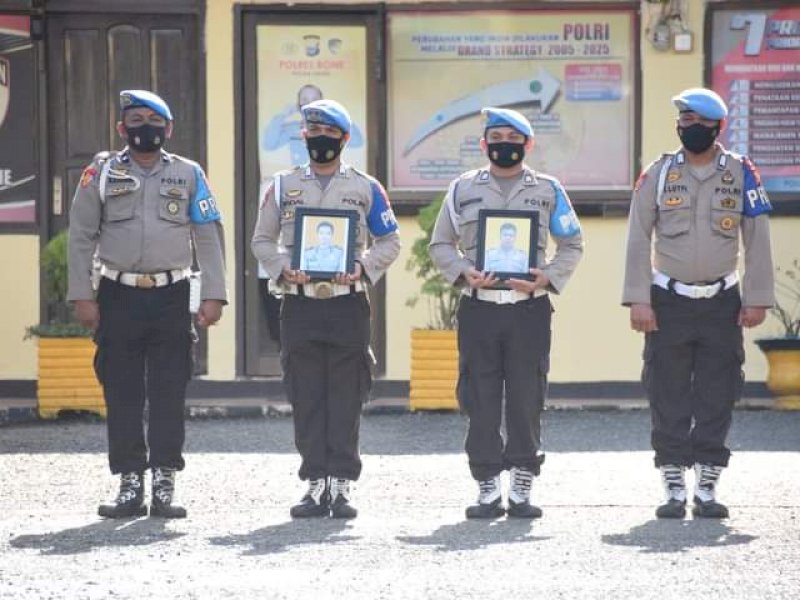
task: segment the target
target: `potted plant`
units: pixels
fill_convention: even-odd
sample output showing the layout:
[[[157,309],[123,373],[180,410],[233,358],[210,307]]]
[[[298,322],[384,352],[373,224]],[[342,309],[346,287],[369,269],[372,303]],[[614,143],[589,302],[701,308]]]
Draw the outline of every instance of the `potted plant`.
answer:
[[[55,418],[61,410],[87,410],[105,416],[105,405],[101,387],[97,381],[93,366],[95,347],[91,337],[91,331],[73,320],[66,297],[67,291],[67,260],[68,232],[64,230],[50,240],[44,247],[41,254],[41,265],[44,277],[47,307],[46,314],[50,316],[50,321],[26,328],[25,338],[38,338],[38,370],[37,393],[39,415],[44,418]]]
[[[419,294],[407,300],[407,306],[415,306],[422,296],[427,303],[429,320],[427,329],[412,329],[411,338],[410,410],[438,410],[459,408],[455,393],[458,374],[458,356],[455,327],[457,310],[460,292],[444,279],[433,264],[428,248],[436,219],[445,196],[441,196],[418,213],[418,222],[423,233],[414,243],[406,267],[413,272],[422,282]]]
[[[776,396],[775,408],[789,410],[800,410],[800,259],[793,259],[790,268],[777,268],[776,287],[776,305],[769,311],[782,325],[784,335],[777,337],[757,339],[757,344],[766,355],[769,367],[767,386],[771,393]]]

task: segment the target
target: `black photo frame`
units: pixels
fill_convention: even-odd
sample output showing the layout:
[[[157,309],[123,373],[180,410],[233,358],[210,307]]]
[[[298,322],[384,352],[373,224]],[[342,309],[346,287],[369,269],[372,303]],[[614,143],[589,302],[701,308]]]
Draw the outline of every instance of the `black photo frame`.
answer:
[[[358,213],[353,210],[323,209],[318,208],[298,207],[295,212],[294,244],[292,258],[292,268],[303,271],[314,280],[331,280],[339,273],[352,273],[354,268],[356,232],[359,219]],[[319,256],[320,241],[324,241],[323,246],[333,249]],[[326,229],[331,239],[325,239]]]
[[[492,272],[501,282],[510,279],[533,280],[529,270],[536,267],[537,259],[539,220],[539,213],[535,211],[481,209],[479,213],[476,268],[481,271]],[[504,232],[513,231],[513,241],[509,241],[507,232],[504,240]],[[509,289],[501,284],[496,287]],[[503,247],[509,243],[513,245]]]

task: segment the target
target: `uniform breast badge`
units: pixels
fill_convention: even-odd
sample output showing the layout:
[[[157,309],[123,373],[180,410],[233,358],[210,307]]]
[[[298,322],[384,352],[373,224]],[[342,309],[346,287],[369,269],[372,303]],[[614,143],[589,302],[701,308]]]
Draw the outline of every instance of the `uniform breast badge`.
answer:
[[[167,212],[171,215],[177,215],[179,211],[179,203],[174,200],[169,200],[166,205]]]
[[[735,220],[729,216],[725,216],[720,221],[720,225],[721,229],[727,231],[733,229],[735,225]]]
[[[721,206],[724,208],[732,209],[736,207],[736,200],[733,198],[726,198],[721,201]]]

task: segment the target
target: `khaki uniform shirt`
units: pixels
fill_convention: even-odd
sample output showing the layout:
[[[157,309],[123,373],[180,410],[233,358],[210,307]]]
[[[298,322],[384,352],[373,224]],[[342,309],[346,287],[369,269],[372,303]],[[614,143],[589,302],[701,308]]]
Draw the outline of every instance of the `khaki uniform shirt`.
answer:
[[[744,248],[744,273],[742,292],[744,306],[772,306],[774,302],[774,277],[767,214],[771,208],[756,168],[747,158],[727,151],[719,147],[713,163],[706,169],[689,167],[682,151],[664,155],[643,171],[634,189],[629,215],[623,299],[625,306],[635,303],[650,304],[650,291],[654,269],[678,281],[689,284],[701,284],[714,282],[736,271],[741,238]]]
[[[536,265],[550,278],[549,291],[560,293],[577,266],[583,251],[583,241],[580,225],[566,192],[558,180],[525,167],[523,175],[507,197],[487,168],[466,172],[450,184],[435,224],[430,245],[430,252],[434,263],[448,282],[455,284],[463,283],[462,276],[465,270],[475,265],[478,243],[479,210],[484,209],[538,212],[539,222]],[[551,235],[556,244],[555,255],[546,258],[547,242]]]
[[[362,264],[363,273],[370,283],[376,283],[400,253],[400,243],[397,223],[385,191],[378,181],[346,164],[342,163],[324,191],[309,164],[277,173],[262,200],[251,244],[253,253],[272,281],[279,282],[283,269],[291,269],[291,259],[295,241],[295,211],[301,207],[347,210],[355,210],[358,214],[358,224],[355,239],[354,258]],[[368,236],[374,240],[368,248]]]
[[[84,171],[74,196],[70,212],[69,271],[68,300],[94,299],[91,280],[94,253],[102,264],[121,272],[154,273],[190,267],[192,263],[192,236],[194,240],[197,261],[202,272],[201,298],[228,301],[224,273],[224,244],[221,218],[204,173],[198,164],[180,156],[162,151],[161,158],[152,169],[144,169],[133,160],[126,149],[120,152],[101,152]]]

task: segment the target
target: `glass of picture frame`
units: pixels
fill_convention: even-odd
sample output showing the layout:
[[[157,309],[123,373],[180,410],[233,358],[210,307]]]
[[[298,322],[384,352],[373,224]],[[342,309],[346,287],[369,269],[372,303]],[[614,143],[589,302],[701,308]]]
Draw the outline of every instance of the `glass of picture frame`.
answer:
[[[534,211],[481,209],[479,213],[476,265],[477,270],[493,273],[501,283],[496,287],[508,289],[502,282],[512,279],[533,280],[530,268],[536,268],[539,225],[539,213]]]
[[[314,280],[330,280],[340,273],[352,273],[354,268],[356,233],[359,217],[355,210],[324,209],[320,208],[298,207],[295,212],[295,220],[294,243],[292,257],[292,268],[303,271]]]

